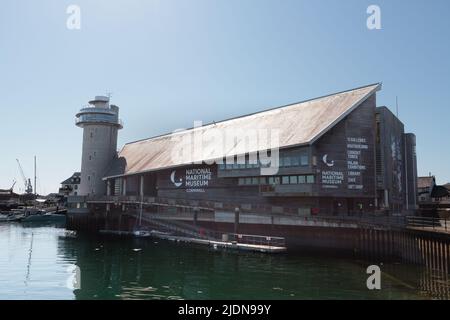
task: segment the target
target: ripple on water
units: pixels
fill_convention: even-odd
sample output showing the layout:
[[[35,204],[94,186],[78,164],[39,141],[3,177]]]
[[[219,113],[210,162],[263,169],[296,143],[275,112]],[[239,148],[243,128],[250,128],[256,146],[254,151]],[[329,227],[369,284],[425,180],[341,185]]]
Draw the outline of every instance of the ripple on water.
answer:
[[[24,228],[19,224],[0,225],[0,297],[4,299],[159,299],[180,300],[189,299],[418,299],[432,297],[429,289],[438,284],[445,286],[444,280],[424,273],[421,269],[399,265],[382,266],[391,277],[383,278],[383,290],[379,292],[369,292],[365,284],[367,277],[364,266],[351,260],[308,256],[300,254],[271,255],[230,253],[160,241],[117,238],[88,237],[81,235],[73,235],[65,230],[51,227]],[[74,274],[67,271],[69,266],[78,266],[81,273],[81,289],[73,290],[66,286],[68,277]]]

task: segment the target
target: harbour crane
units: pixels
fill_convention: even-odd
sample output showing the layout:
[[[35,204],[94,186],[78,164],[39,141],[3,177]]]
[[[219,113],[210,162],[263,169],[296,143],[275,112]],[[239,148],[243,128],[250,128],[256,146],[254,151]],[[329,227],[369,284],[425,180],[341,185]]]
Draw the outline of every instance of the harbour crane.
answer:
[[[31,194],[33,193],[33,189],[31,181],[31,179],[27,179],[25,175],[19,160],[17,159],[15,160],[17,161],[20,171],[21,175],[24,181],[25,189],[26,194]]]

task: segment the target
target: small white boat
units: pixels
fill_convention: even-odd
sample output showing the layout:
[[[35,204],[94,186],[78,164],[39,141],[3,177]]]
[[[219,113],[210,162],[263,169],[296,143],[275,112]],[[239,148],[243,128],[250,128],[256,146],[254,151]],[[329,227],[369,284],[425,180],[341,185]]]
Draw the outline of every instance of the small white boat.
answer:
[[[138,230],[139,231],[134,231],[133,234],[135,237],[151,237],[152,235],[152,233],[148,231]]]

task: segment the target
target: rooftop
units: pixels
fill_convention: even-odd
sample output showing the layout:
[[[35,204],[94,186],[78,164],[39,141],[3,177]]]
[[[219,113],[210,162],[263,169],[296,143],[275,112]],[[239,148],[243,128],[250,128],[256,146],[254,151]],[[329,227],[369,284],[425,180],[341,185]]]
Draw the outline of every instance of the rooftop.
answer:
[[[79,179],[81,179],[81,173],[79,172],[75,172],[71,177],[60,183],[63,185],[70,184],[79,184],[80,182],[79,180],[76,182],[72,182],[72,179],[76,178]]]
[[[371,96],[381,89],[382,84],[378,83],[293,104],[210,124],[197,128],[193,128],[126,144],[119,154],[119,158],[109,171],[106,177],[111,177],[123,175],[130,175],[143,172],[147,172],[191,164],[191,163],[217,159],[240,154],[237,145],[242,141],[238,141],[227,150],[222,150],[213,144],[214,140],[203,142],[203,150],[208,150],[207,154],[193,153],[190,160],[174,159],[173,155],[176,151],[186,147],[185,141],[194,141],[194,134],[211,134],[211,129],[217,129],[223,132],[242,130],[279,130],[279,142],[277,146],[270,145],[270,141],[259,145],[253,150],[247,152],[256,152],[260,150],[270,149],[274,147],[285,148],[312,144]]]
[[[432,176],[427,176],[429,177],[418,177],[418,188],[423,188],[432,187],[434,183],[434,179],[436,179]]]

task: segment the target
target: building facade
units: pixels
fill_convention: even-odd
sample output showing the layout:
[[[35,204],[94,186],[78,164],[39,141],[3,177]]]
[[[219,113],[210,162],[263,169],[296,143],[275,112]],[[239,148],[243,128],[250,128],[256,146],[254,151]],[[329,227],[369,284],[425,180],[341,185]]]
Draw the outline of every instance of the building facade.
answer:
[[[387,107],[378,107],[375,112],[376,122],[376,157],[377,179],[377,199],[380,208],[394,212],[410,211],[411,212],[417,209],[417,191],[416,189],[417,181],[416,139],[414,134],[410,133],[405,134],[404,125]]]
[[[68,196],[78,196],[79,189],[81,182],[81,172],[75,172],[71,177],[62,182],[61,181],[61,186],[59,190],[59,194],[61,195]]]
[[[381,210],[392,213],[399,213],[415,206],[414,193],[416,177],[415,137],[411,134],[405,135],[403,125],[387,108],[377,108],[376,95],[381,88],[381,83],[372,85],[258,113],[126,144],[117,156],[113,157],[112,147],[117,143],[117,118],[101,125],[115,130],[104,140],[105,146],[100,146],[101,139],[93,146],[89,140],[90,128],[84,138],[83,153],[82,181],[89,176],[93,177],[93,170],[87,157],[97,150],[108,150],[103,161],[95,166],[95,186],[85,187],[84,195],[89,195],[86,203],[73,203],[74,208],[88,208],[89,199],[97,204],[102,202],[92,198],[104,196],[105,203],[120,203],[120,199],[162,202],[170,205],[153,207],[156,211],[177,213],[190,210],[197,205],[218,211],[233,208],[259,213],[305,215],[352,215],[369,213]],[[217,138],[223,132],[234,132],[232,144],[228,144]],[[196,149],[198,136],[203,138],[200,150]],[[259,132],[266,132],[270,138],[262,139]],[[85,193],[92,188],[95,192]]]

